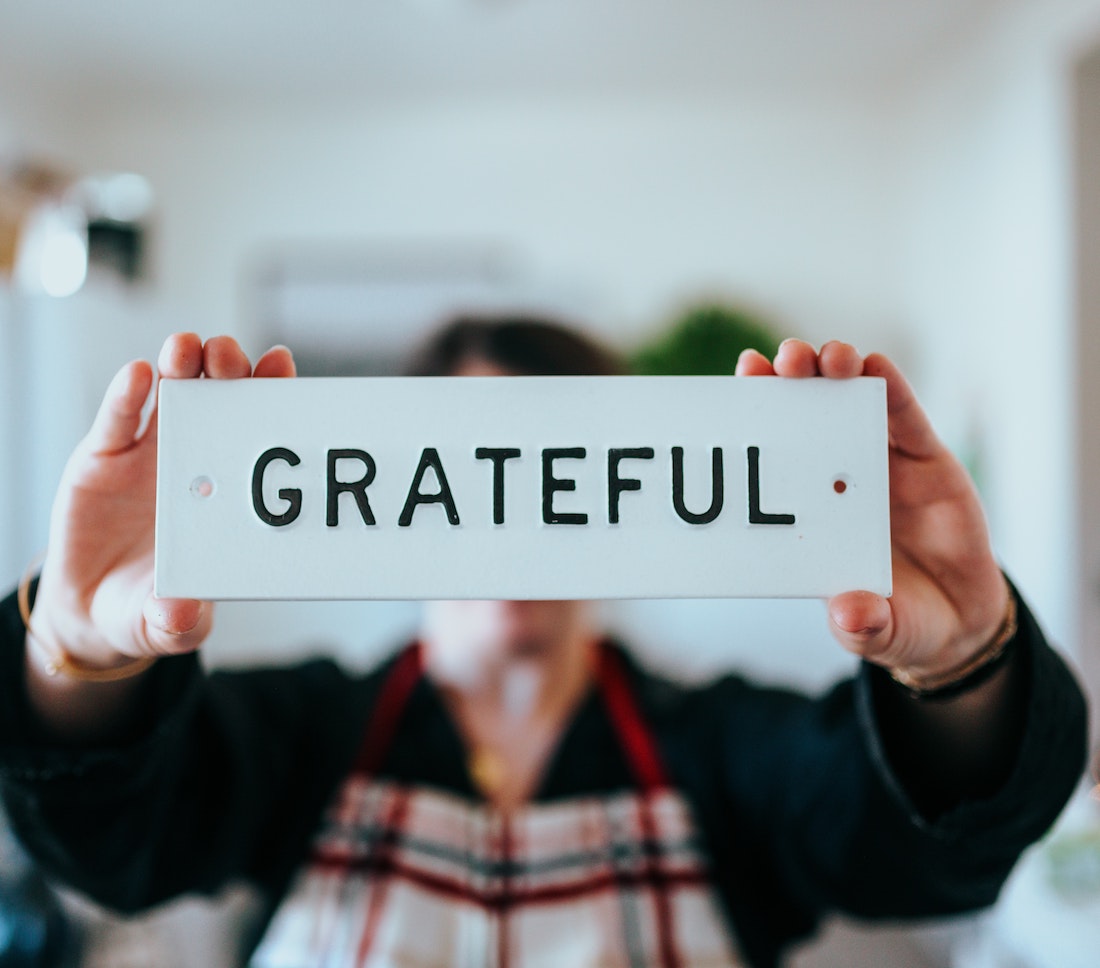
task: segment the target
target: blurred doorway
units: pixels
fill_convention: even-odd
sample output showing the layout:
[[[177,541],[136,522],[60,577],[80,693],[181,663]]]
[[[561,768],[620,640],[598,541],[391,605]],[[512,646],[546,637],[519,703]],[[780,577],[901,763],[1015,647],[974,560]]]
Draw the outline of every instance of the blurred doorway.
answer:
[[[1100,702],[1100,45],[1080,60],[1074,78],[1073,210],[1075,221],[1075,276],[1076,308],[1075,359],[1076,373],[1066,374],[1076,384],[1076,448],[1078,456],[1076,491],[1077,551],[1077,637],[1080,659],[1094,710]],[[1094,716],[1093,733],[1095,741],[1100,725]]]

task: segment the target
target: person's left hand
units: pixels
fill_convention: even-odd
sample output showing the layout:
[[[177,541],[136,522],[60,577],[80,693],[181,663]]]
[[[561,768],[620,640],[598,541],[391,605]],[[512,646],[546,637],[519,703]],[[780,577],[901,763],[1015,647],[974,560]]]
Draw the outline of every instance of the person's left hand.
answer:
[[[735,369],[739,376],[775,375],[791,378],[821,377],[843,379],[865,376],[884,377],[887,389],[893,593],[891,599],[865,591],[851,591],[832,597],[827,606],[832,631],[844,647],[869,661],[924,682],[962,668],[995,637],[1005,617],[1010,590],[992,552],[983,512],[974,485],[965,469],[937,437],[905,378],[891,361],[878,353],[864,358],[850,345],[836,341],[827,343],[818,352],[806,341],[786,340],[771,363],[754,349],[743,352]]]

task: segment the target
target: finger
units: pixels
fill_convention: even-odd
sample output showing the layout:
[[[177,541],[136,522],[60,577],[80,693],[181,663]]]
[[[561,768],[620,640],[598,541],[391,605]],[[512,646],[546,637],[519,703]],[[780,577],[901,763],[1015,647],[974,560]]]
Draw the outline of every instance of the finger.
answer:
[[[141,425],[142,411],[152,386],[153,376],[151,365],[144,361],[134,361],[123,367],[111,381],[89,432],[85,439],[86,446],[93,454],[110,454],[119,452],[132,445]]]
[[[143,634],[148,652],[158,655],[172,655],[190,652],[198,648],[208,635],[212,626],[212,603],[189,599],[160,599],[151,594],[145,600],[143,608]]]
[[[908,382],[897,367],[886,357],[880,354],[871,354],[864,362],[864,375],[882,377],[886,380],[889,429],[892,446],[910,457],[931,457],[938,451],[941,445],[929,420]]]
[[[798,378],[813,377],[819,375],[817,352],[812,345],[804,341],[795,339],[787,339],[780,346],[774,361],[774,368],[777,375],[785,377]]]
[[[292,377],[296,375],[296,368],[291,351],[287,347],[280,345],[271,348],[259,358],[251,375],[257,378],[267,378]]]
[[[217,379],[235,379],[249,377],[253,371],[248,358],[235,339],[229,336],[218,336],[207,340],[203,347],[203,371],[209,377]]]
[[[195,378],[201,375],[203,358],[201,338],[195,333],[180,333],[168,337],[163,345],[158,357],[157,368],[161,377],[173,379]]]
[[[822,376],[837,379],[848,379],[860,376],[863,372],[864,366],[863,358],[854,347],[841,341],[833,340],[823,345],[818,357],[818,367]]]
[[[879,595],[864,590],[839,594],[828,601],[827,607],[829,622],[833,634],[844,647],[855,654],[872,661],[884,656],[893,644],[895,624],[889,600]]]
[[[761,353],[755,349],[747,348],[740,353],[735,369],[735,376],[774,376],[775,372],[770,361]]]
[[[173,334],[166,339],[158,356],[157,367],[158,377],[166,379],[193,379],[201,376],[203,356],[201,339],[195,332]],[[144,437],[147,442],[151,444],[156,441],[159,409],[159,391],[151,411]]]

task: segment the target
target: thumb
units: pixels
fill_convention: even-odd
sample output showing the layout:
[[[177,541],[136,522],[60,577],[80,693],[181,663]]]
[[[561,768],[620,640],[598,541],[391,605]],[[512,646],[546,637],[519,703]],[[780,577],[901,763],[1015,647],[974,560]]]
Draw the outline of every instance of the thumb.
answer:
[[[142,638],[149,653],[159,655],[177,655],[194,651],[199,648],[212,628],[213,604],[202,600],[158,598],[150,592],[143,605]]]
[[[85,445],[92,454],[106,454],[120,452],[133,444],[142,420],[143,409],[153,384],[152,368],[145,361],[135,361],[120,369],[109,385],[92,426],[85,440]]]
[[[872,662],[882,662],[893,643],[895,628],[893,612],[889,600],[879,595],[864,590],[839,594],[828,601],[827,606],[830,627],[833,634],[844,647],[855,654]]]

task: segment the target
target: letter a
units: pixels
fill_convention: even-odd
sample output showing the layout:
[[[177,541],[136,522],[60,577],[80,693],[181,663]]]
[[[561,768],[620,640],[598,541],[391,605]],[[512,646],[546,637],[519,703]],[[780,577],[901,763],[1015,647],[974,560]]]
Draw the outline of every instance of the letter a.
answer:
[[[450,525],[458,525],[460,521],[453,497],[443,469],[439,455],[435,448],[425,448],[413,478],[407,498],[398,521],[399,526],[407,527],[411,524],[413,513],[418,505],[425,504],[440,503],[444,506]],[[439,493],[425,494],[419,489],[428,468],[433,469],[440,487]]]

